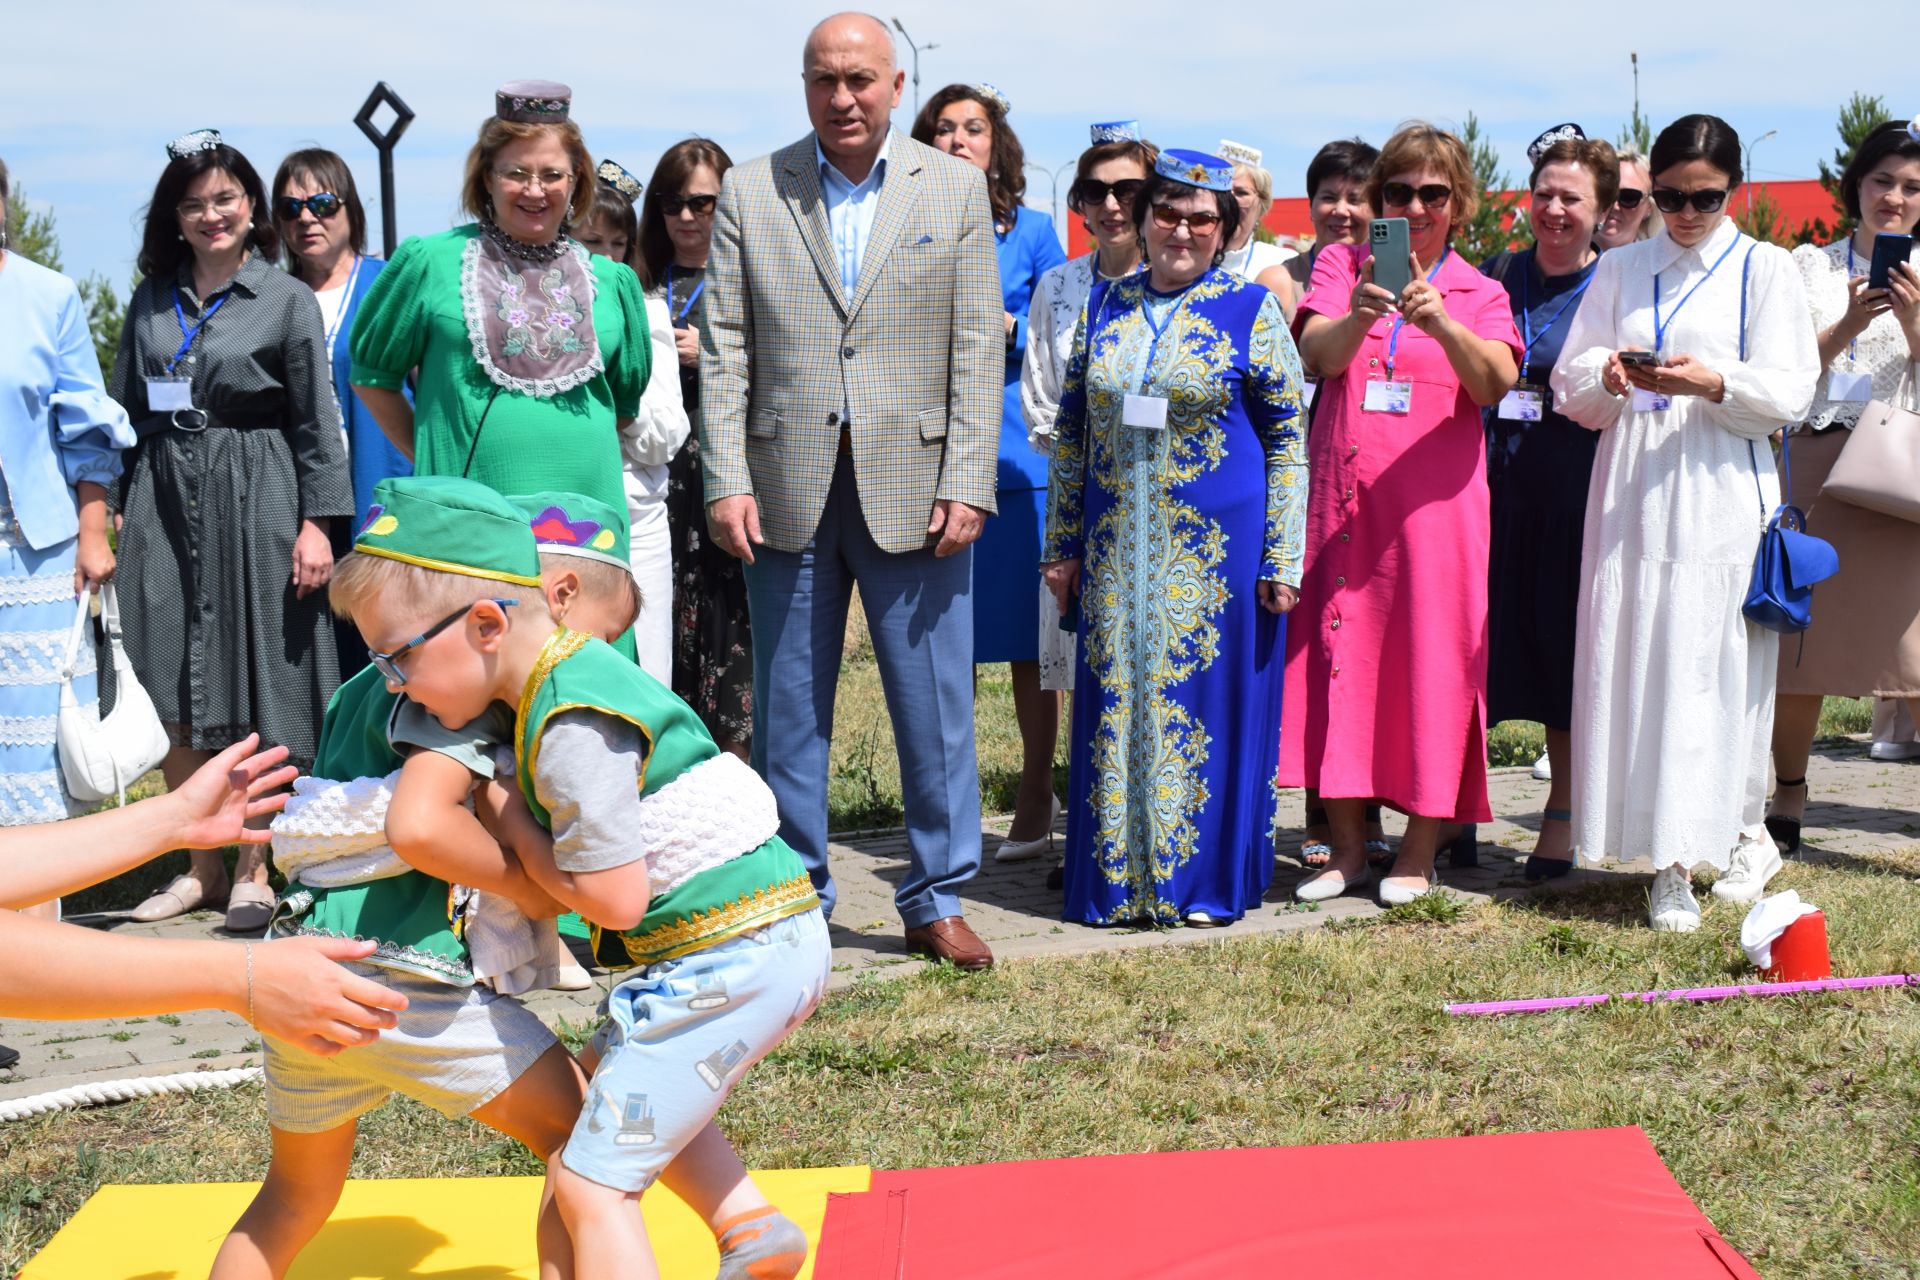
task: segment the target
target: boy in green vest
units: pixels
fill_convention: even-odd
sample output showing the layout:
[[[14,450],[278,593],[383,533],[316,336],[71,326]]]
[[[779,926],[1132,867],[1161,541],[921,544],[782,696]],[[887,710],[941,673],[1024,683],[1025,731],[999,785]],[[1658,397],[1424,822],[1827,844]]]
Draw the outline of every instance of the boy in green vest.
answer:
[[[502,531],[464,520],[456,535],[424,497],[451,498],[462,481],[392,481],[394,503],[368,526],[333,580],[335,606],[351,612],[386,677],[443,724],[468,726],[498,701],[515,707],[513,803],[481,805],[539,887],[612,934],[632,967],[608,996],[608,1019],[586,1056],[595,1080],[550,1180],[582,1276],[655,1274],[634,1199],[660,1175],[710,1223],[720,1241],[722,1280],[777,1280],[797,1274],[807,1255],[804,1235],[765,1201],[712,1121],[732,1084],[812,1011],[823,993],[831,956],[825,924],[805,868],[781,840],[772,795],[747,766],[717,749],[690,708],[611,647],[502,600],[493,583],[464,582],[448,548],[470,562]]]

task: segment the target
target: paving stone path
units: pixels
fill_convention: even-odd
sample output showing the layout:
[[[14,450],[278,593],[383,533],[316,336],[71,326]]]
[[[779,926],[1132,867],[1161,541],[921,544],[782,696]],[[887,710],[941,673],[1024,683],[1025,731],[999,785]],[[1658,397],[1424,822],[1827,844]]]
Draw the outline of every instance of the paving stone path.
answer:
[[[964,893],[967,918],[1002,961],[1130,948],[1181,945],[1317,928],[1331,921],[1378,914],[1380,908],[1364,898],[1342,898],[1311,912],[1286,909],[1300,872],[1295,859],[1301,810],[1299,794],[1292,792],[1282,810],[1288,838],[1267,904],[1225,929],[1107,930],[1060,923],[1058,893],[1044,887],[1051,859],[1002,866],[990,859],[1006,820],[988,822],[987,863]],[[0,1101],[93,1082],[258,1064],[259,1036],[239,1019],[220,1013],[191,1013],[172,1017],[62,1023],[0,1021],[0,1043],[21,1050],[21,1061],[11,1072],[0,1072]],[[1911,849],[1920,834],[1920,763],[1872,762],[1862,741],[1824,743],[1811,764],[1806,856],[1818,860]],[[841,891],[834,921],[835,987],[865,976],[908,973],[922,963],[906,957],[891,895],[907,859],[902,830],[845,834],[834,841],[831,858]],[[1494,812],[1503,816],[1481,827],[1481,867],[1441,874],[1448,889],[1474,900],[1552,892],[1605,877],[1643,875],[1650,868],[1636,864],[1581,871],[1545,887],[1526,886],[1519,869],[1534,838],[1547,789],[1523,768],[1495,770],[1489,779]],[[82,923],[157,936],[218,936],[218,915],[202,912],[160,925],[136,925],[114,916],[88,917]],[[602,993],[598,990],[540,993],[529,1001],[549,1022],[589,1020]],[[1403,825],[1389,813],[1390,834]]]

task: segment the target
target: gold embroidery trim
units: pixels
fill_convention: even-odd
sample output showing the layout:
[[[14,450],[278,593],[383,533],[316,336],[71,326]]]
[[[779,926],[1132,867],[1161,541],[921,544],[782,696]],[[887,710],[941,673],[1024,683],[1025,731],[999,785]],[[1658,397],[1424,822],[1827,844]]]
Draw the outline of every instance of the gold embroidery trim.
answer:
[[[809,876],[803,873],[704,912],[696,910],[686,918],[622,940],[631,961],[637,965],[657,963],[709,947],[728,938],[816,907],[819,901]]]

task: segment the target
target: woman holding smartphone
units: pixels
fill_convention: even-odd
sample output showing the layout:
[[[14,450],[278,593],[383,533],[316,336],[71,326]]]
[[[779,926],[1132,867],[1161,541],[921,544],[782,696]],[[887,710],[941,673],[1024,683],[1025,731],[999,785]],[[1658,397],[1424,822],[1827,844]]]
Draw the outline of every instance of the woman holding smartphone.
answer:
[[[1585,860],[1651,858],[1655,869],[1650,915],[1654,929],[1688,933],[1700,925],[1689,869],[1704,862],[1721,870],[1714,896],[1743,903],[1757,898],[1780,861],[1761,823],[1779,636],[1747,621],[1741,613],[1764,520],[1779,502],[1779,484],[1767,438],[1781,423],[1805,417],[1819,369],[1804,288],[1785,250],[1746,238],[1726,214],[1741,175],[1739,138],[1730,125],[1711,115],[1689,115],[1661,132],[1652,151],[1652,199],[1665,224],[1655,238],[1603,254],[1550,379],[1560,412],[1602,434],[1587,505],[1576,643],[1571,758],[1574,851]]]
[[[1793,499],[1807,512],[1811,531],[1837,548],[1841,570],[1820,586],[1814,620],[1801,645],[1783,646],[1772,745],[1777,784],[1766,826],[1784,853],[1797,851],[1806,797],[1806,767],[1824,695],[1899,697],[1920,712],[1920,574],[1920,525],[1836,501],[1821,501],[1821,488],[1868,400],[1895,401],[1920,355],[1920,270],[1911,262],[1895,265],[1886,289],[1870,289],[1867,274],[1878,235],[1913,235],[1920,220],[1920,138],[1907,123],[1886,123],[1864,139],[1841,178],[1841,201],[1857,225],[1853,235],[1824,248],[1803,245],[1792,253],[1808,295],[1823,373],[1807,420],[1790,430]]]
[[[1405,257],[1381,260],[1367,243],[1322,247],[1294,325],[1307,371],[1322,378],[1309,452],[1306,572],[1297,624],[1288,628],[1285,699],[1278,784],[1317,788],[1328,820],[1333,852],[1325,870],[1295,889],[1303,901],[1335,897],[1368,880],[1363,810],[1373,797],[1409,814],[1408,828],[1380,898],[1389,903],[1412,900],[1431,888],[1439,825],[1444,819],[1470,823],[1489,819],[1485,768],[1489,501],[1481,407],[1497,403],[1514,384],[1522,349],[1504,290],[1449,249],[1455,229],[1475,215],[1481,189],[1462,141],[1430,125],[1412,123],[1388,140],[1367,183],[1369,202],[1384,236],[1406,235]],[[1405,285],[1395,292],[1375,282],[1396,268]]]

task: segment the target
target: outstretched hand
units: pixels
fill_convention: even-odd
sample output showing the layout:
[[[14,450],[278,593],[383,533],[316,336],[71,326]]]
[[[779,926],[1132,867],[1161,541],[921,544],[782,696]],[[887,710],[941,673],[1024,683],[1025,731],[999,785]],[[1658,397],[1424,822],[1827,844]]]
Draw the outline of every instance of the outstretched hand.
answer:
[[[196,849],[218,848],[231,844],[266,844],[270,839],[270,831],[246,827],[247,820],[280,811],[288,798],[284,790],[299,773],[293,766],[279,767],[289,754],[283,745],[256,752],[260,736],[256,733],[231,746],[200,767],[182,786],[146,803],[173,808],[178,829],[174,837],[177,847]]]
[[[395,1014],[408,1008],[407,996],[341,966],[340,962],[364,959],[377,945],[371,940],[301,937],[252,944],[252,1024],[260,1031],[321,1056],[331,1056],[346,1048],[373,1043],[380,1031],[397,1025]]]

